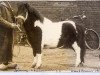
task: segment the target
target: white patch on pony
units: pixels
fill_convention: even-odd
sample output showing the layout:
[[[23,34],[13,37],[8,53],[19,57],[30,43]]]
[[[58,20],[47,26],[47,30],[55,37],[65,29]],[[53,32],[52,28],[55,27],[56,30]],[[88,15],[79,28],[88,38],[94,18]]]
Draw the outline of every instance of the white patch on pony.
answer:
[[[37,59],[35,55],[34,60],[32,64],[32,66],[35,66],[37,62]]]
[[[19,15],[15,18],[20,18],[24,20],[25,20],[25,17],[21,16],[23,15]]]
[[[51,47],[57,47],[57,45],[59,41],[60,35],[61,37],[62,24],[59,22],[54,22],[54,23],[48,19],[46,18],[44,18],[43,26],[42,29],[43,33],[42,34],[43,36],[42,37],[43,39],[42,40],[44,43],[44,45],[47,45]]]
[[[79,66],[80,62],[81,62],[80,57],[80,53],[81,49],[80,48],[76,42],[74,42],[74,44],[72,46],[74,49],[76,53],[76,66],[75,64],[76,67]]]
[[[41,60],[42,54],[36,54],[37,60],[36,68],[39,68],[41,66],[42,62]]]
[[[39,20],[35,21],[34,26],[36,27],[37,26],[41,28],[42,30],[42,48],[45,44],[46,45],[53,47],[56,47],[58,43],[61,33],[61,31],[62,25],[58,23],[52,23],[52,21],[48,20],[50,19],[44,18],[44,22],[42,24]]]
[[[76,30],[76,26],[74,22],[72,21],[68,21],[70,20],[66,21],[56,22],[52,22],[52,21],[44,17],[44,20],[42,24],[39,20],[35,21],[34,26],[36,27],[37,26],[41,28],[42,30],[42,47],[44,45],[48,45],[50,47],[57,47],[57,45],[59,41],[60,35],[61,37],[61,32],[63,23],[70,23],[72,26],[73,24],[73,26],[75,29]],[[76,32],[77,32],[78,31],[76,31]]]
[[[15,18],[19,18],[23,20],[24,20],[25,23],[25,19],[26,20],[28,16],[28,12],[26,12],[26,16],[25,17],[21,15],[19,15]]]
[[[34,23],[34,27],[38,26],[38,27],[42,28],[42,24],[43,25],[40,21],[41,20],[36,20]]]

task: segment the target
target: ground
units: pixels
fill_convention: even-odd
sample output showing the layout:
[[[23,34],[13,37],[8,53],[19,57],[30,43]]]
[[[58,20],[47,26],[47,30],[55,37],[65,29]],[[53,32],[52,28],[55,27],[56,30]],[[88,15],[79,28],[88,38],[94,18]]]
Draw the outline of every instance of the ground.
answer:
[[[85,58],[85,62],[83,67],[75,67],[75,56],[76,56],[74,51],[71,49],[43,49],[42,63],[43,61],[41,68],[37,70],[35,70],[36,71],[60,71],[64,72],[62,71],[66,72],[64,71],[69,72],[100,72],[100,61],[99,57],[100,53],[100,50],[96,50],[92,51],[87,49],[86,52]],[[18,64],[17,68],[15,69],[17,70],[9,70],[12,71],[34,71],[34,70],[32,67],[31,69],[31,65],[32,63],[34,58],[32,54],[32,50],[31,47],[19,46],[21,47],[15,46],[14,49],[14,53],[13,62]]]

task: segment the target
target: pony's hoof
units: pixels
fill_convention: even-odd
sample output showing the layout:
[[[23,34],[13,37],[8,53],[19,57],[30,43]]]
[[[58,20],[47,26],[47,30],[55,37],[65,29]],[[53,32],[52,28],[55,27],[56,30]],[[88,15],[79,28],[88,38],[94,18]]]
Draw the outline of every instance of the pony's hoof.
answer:
[[[8,69],[8,67],[6,65],[2,64],[0,64],[0,71],[3,71]]]
[[[80,63],[80,64],[75,67],[83,67],[84,66],[83,63]]]
[[[41,65],[37,66],[37,65],[33,68],[36,69],[40,69],[41,67]]]
[[[80,63],[78,67],[83,67],[85,65],[82,63]]]
[[[36,65],[37,64],[33,64],[32,63],[31,68],[34,68]]]

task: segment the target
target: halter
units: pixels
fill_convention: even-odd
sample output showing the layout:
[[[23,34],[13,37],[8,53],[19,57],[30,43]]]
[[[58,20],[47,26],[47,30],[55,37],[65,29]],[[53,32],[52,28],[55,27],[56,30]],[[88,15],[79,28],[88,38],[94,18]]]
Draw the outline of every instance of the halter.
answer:
[[[18,18],[21,19],[25,22],[25,20],[26,20],[28,16],[28,12],[26,12],[26,16],[24,17],[21,15],[19,15],[15,18],[18,19]]]

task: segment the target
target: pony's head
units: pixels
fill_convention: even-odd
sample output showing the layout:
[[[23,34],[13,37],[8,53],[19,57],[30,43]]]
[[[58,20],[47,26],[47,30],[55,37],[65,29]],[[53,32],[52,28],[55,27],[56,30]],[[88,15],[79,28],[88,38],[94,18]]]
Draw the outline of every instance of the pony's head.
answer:
[[[18,5],[18,9],[16,19],[16,24],[18,24],[20,25],[21,28],[23,24],[26,20],[28,16],[28,10],[26,9],[26,5],[28,4],[24,3],[21,3],[19,4]]]
[[[19,25],[21,22],[23,23],[27,20],[32,24],[36,21],[40,20],[38,21],[43,22],[44,18],[43,17],[36,9],[32,7],[27,3],[20,3],[18,6],[18,10],[16,20],[16,21]]]
[[[29,6],[28,5],[27,3],[21,3],[19,4],[18,5],[18,9],[16,19],[16,23],[19,24],[23,24],[24,21],[25,23],[26,18],[27,20],[28,14],[28,10],[25,8]]]

